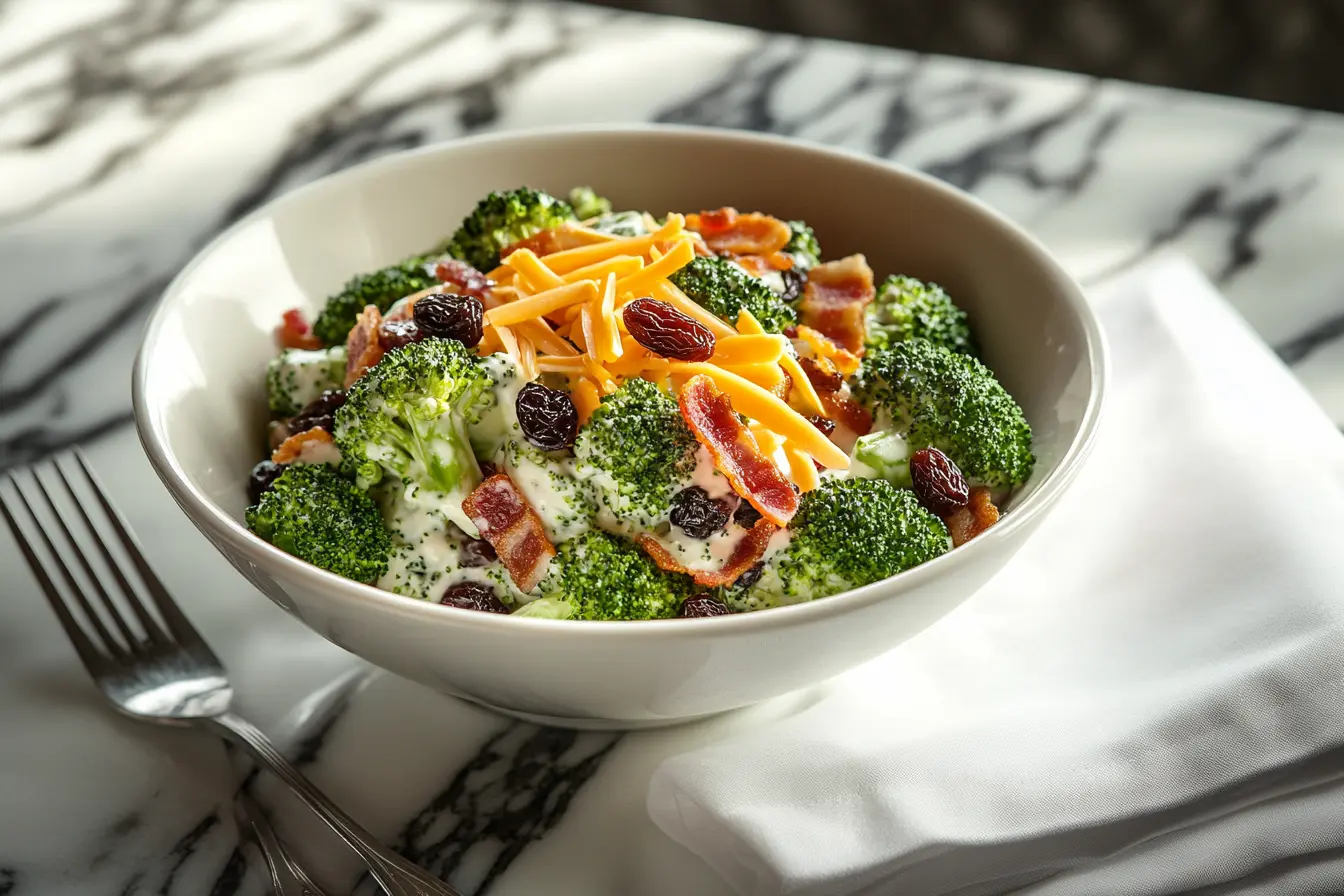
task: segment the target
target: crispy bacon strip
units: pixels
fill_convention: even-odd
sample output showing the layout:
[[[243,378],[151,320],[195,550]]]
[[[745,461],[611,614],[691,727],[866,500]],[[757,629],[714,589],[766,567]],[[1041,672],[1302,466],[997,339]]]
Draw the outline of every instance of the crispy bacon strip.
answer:
[[[495,550],[516,586],[523,591],[530,591],[539,583],[556,551],[546,534],[540,518],[507,474],[497,473],[485,479],[463,501],[463,509],[479,529],[480,534]]]
[[[687,214],[685,224],[686,229],[699,233],[710,250],[718,254],[771,256],[784,248],[792,236],[787,222],[759,213],[739,214],[735,208],[724,207],[714,211],[704,211],[699,214]]]
[[[954,547],[962,545],[985,531],[999,520],[999,511],[992,501],[989,489],[984,487],[971,488],[968,504],[945,518]]]
[[[302,432],[288,436],[280,445],[273,450],[271,457],[272,462],[279,464],[291,463],[299,458],[303,451],[304,446],[308,443],[332,443],[333,439],[332,434],[320,427],[314,427]]]
[[[799,363],[815,391],[827,418],[846,427],[857,436],[865,436],[873,427],[873,415],[862,405],[849,396],[841,393],[845,380],[829,361],[818,361],[812,358],[802,358]]]
[[[772,460],[761,451],[755,438],[734,412],[730,399],[720,391],[710,377],[702,374],[693,377],[680,389],[679,404],[685,421],[700,443],[707,448],[718,470],[725,475],[732,487],[768,520],[778,526],[786,526],[798,509],[798,497],[788,480]]]
[[[502,248],[500,254],[501,263],[511,253],[524,248],[531,249],[538,257],[591,244],[591,240],[580,233],[563,226],[555,229],[544,230]]]
[[[347,337],[347,361],[344,385],[347,389],[362,375],[382,358],[384,351],[379,339],[378,332],[383,317],[375,305],[366,305],[358,317]]]
[[[722,568],[717,571],[688,569],[657,540],[646,534],[639,535],[636,541],[662,570],[691,575],[696,584],[708,587],[729,586],[762,558],[772,536],[780,528],[762,518],[739,540]]]
[[[734,255],[731,259],[748,272],[758,277],[773,271],[783,271],[791,269],[793,265],[792,257],[781,252],[776,252],[769,255]]]
[[[845,258],[817,265],[809,271],[800,308],[802,323],[820,332],[837,344],[856,355],[862,355],[866,333],[865,308],[875,297],[873,273],[862,254],[855,254]]]
[[[298,308],[290,308],[282,314],[282,321],[275,329],[275,337],[280,347],[288,349],[297,349],[314,350],[322,347],[322,343],[314,334],[311,326]]]

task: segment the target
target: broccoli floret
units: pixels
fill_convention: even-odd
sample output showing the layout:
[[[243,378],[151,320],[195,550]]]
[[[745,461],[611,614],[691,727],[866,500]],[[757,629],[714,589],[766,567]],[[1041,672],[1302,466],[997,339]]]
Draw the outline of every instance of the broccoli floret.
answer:
[[[875,299],[866,309],[867,325],[867,346],[869,350],[883,348],[893,343],[913,338],[924,338],[957,352],[973,356],[977,354],[965,312],[958,308],[944,290],[936,284],[923,282],[912,277],[893,275],[884,282],[877,292]]]
[[[574,216],[582,221],[608,214],[612,211],[612,203],[607,199],[598,195],[591,187],[581,186],[572,188],[568,196],[569,203],[573,210]]]
[[[329,297],[314,325],[314,334],[326,345],[343,344],[360,313],[366,305],[374,305],[384,313],[400,298],[422,290],[439,282],[432,272],[433,256],[414,256],[396,264],[368,273],[353,277],[341,291]]]
[[[927,339],[913,338],[867,354],[860,369],[858,394],[891,420],[890,428],[903,435],[912,452],[929,446],[936,447],[948,455],[970,480],[996,489],[1022,484],[1029,476],[1034,465],[1031,430],[1020,407],[984,364],[972,357],[952,351]]]
[[[469,441],[467,428],[493,400],[490,377],[472,353],[456,340],[431,338],[390,351],[349,389],[346,402],[336,413],[335,437],[345,462],[353,469],[359,486],[368,489],[386,476],[402,481],[404,488],[400,500],[439,513],[475,538],[477,530],[460,506],[463,499],[481,481],[481,472]]]
[[[595,488],[597,498],[618,518],[634,518],[644,523],[665,517],[678,482],[694,471],[696,440],[686,425],[675,400],[646,379],[634,378],[627,380],[615,392],[603,398],[577,436],[574,446],[579,475]]]
[[[374,582],[387,571],[391,540],[378,509],[370,497],[326,464],[296,464],[287,468],[263,494],[258,504],[246,510],[246,523],[253,532],[289,554],[344,577],[366,583]]]
[[[584,534],[561,544],[541,587],[543,598],[568,604],[572,618],[583,620],[633,620],[665,618],[675,615],[680,604],[694,590],[689,577],[663,571],[648,556],[632,543],[600,530],[590,530]],[[551,604],[547,610],[559,618],[558,608]]]
[[[482,271],[490,271],[498,265],[500,249],[545,230],[556,228],[566,221],[574,219],[574,212],[569,204],[546,193],[525,187],[488,194],[465,219],[445,247],[450,254]]]
[[[800,219],[787,222],[791,231],[791,238],[782,251],[792,256],[795,269],[805,273],[821,262],[821,250],[813,229]]]
[[[727,259],[701,256],[670,276],[671,281],[689,297],[715,315],[732,324],[736,323],[739,312],[744,308],[750,312],[768,333],[778,333],[797,322],[796,313],[792,307],[758,278],[752,276]]]
[[[803,496],[798,513],[790,524],[791,538],[785,549],[769,558],[761,576],[750,588],[727,588],[725,601],[736,610],[752,610],[821,598],[876,582],[927,561],[947,551],[951,544],[944,522],[921,506],[912,491],[898,488],[884,479],[828,479]]]
[[[325,390],[343,388],[346,363],[346,350],[343,344],[326,349],[312,351],[297,349],[286,349],[268,363],[266,382],[269,408],[275,416],[288,417],[296,414]]]

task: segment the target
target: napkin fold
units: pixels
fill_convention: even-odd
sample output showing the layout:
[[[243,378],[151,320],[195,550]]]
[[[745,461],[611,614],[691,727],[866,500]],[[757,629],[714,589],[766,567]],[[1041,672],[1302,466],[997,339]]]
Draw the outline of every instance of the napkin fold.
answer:
[[[647,809],[660,829],[704,858],[741,894],[899,893],[903,896],[1105,894],[1344,893],[1344,439],[1286,369],[1188,261],[1166,257],[1093,296],[1111,344],[1111,386],[1094,452],[1081,474],[1030,541],[991,583],[935,626],[891,653],[835,681],[825,698],[796,715],[666,761],[651,779]]]

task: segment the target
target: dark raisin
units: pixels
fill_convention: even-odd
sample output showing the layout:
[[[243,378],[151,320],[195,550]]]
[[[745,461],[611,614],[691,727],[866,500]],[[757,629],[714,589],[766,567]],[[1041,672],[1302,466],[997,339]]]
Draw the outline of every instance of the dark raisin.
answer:
[[[462,546],[459,559],[459,565],[464,568],[473,568],[486,566],[494,563],[497,559],[496,551],[488,542],[482,539],[475,539],[465,542]]]
[[[446,294],[432,294],[417,300],[413,307],[413,321],[425,336],[437,338],[455,339],[470,348],[478,345],[483,336],[483,304],[475,296]]]
[[[681,528],[690,538],[705,539],[726,525],[729,518],[729,509],[726,502],[710,498],[705,489],[698,486],[689,486],[676,494],[672,499],[672,506],[669,516],[672,523]]]
[[[500,613],[510,612],[499,599],[491,587],[477,582],[463,582],[447,588],[440,600],[440,604],[461,609]]]
[[[538,448],[549,451],[563,449],[573,444],[578,430],[578,414],[572,400],[567,392],[550,388],[534,381],[523,386],[517,397],[515,407],[520,426],[527,441]]]
[[[483,479],[488,478],[494,475],[499,471],[495,464],[489,461],[479,461],[479,465]]]
[[[687,598],[682,604],[677,615],[682,618],[700,618],[726,615],[731,612],[725,604],[711,594],[707,593],[700,593]]]
[[[749,589],[757,583],[763,574],[764,568],[764,561],[757,563],[742,573],[733,584],[733,588],[745,590]]]
[[[782,332],[788,339],[796,339],[798,336],[798,328],[794,325],[790,325],[785,327]]]
[[[806,418],[810,423],[825,435],[829,436],[835,431],[836,425],[834,421],[818,415],[813,415]]]
[[[760,512],[746,500],[742,500],[736,510],[733,516],[733,521],[744,528],[752,528],[762,517]]]
[[[346,402],[346,393],[341,389],[324,390],[324,392],[304,407],[288,424],[289,432],[296,434],[316,427],[330,432],[334,432],[334,414]]]
[[[248,491],[250,503],[254,505],[260,501],[262,494],[266,492],[287,467],[267,459],[261,461],[254,466],[250,472],[248,482]]]
[[[378,335],[379,343],[386,352],[421,340],[423,335],[414,320],[403,319],[383,320],[379,326]]]
[[[958,467],[947,455],[938,449],[930,447],[918,450],[912,456],[909,464],[914,492],[922,505],[936,515],[945,518],[968,504],[969,490],[967,483]]]
[[[794,301],[802,295],[808,278],[806,273],[800,271],[795,267],[781,272],[784,289],[781,297],[786,301]]]
[[[668,304],[649,297],[638,298],[626,305],[622,313],[622,318],[630,334],[641,346],[662,357],[689,362],[705,362],[714,354],[715,336],[707,327]]]

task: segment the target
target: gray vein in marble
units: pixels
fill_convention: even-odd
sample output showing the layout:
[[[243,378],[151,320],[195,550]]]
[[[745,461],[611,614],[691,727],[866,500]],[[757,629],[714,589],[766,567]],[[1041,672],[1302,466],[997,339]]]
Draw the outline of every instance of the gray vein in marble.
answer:
[[[617,733],[583,733],[514,722],[492,737],[406,825],[394,845],[399,852],[471,894],[484,895],[530,843],[543,837],[563,816],[573,798],[620,739]],[[469,856],[474,869],[462,868]]]
[[[1227,261],[1210,275],[1220,285],[1225,285],[1240,272],[1256,262],[1260,256],[1254,237],[1273,215],[1304,196],[1316,181],[1314,176],[1305,176],[1286,188],[1270,187],[1252,190],[1239,197],[1237,188],[1258,174],[1265,161],[1282,152],[1301,136],[1308,120],[1307,113],[1300,113],[1291,121],[1254,146],[1220,182],[1199,186],[1176,212],[1172,221],[1152,234],[1145,246],[1131,256],[1092,276],[1092,283],[1109,278],[1132,268],[1154,255],[1157,251],[1174,243],[1199,223],[1206,220],[1224,220],[1230,223]]]

